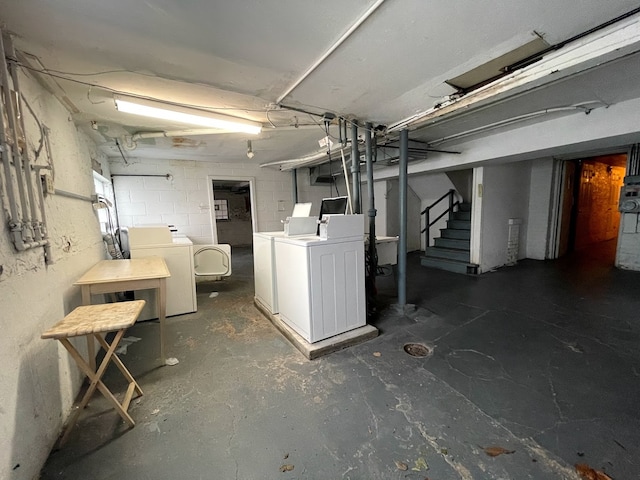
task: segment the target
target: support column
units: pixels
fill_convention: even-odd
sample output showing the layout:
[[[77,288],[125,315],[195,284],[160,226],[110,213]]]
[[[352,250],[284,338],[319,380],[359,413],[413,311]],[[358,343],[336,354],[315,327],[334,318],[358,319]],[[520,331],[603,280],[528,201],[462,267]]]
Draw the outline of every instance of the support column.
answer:
[[[403,129],[400,133],[399,164],[399,205],[400,225],[398,249],[398,305],[402,307],[406,306],[406,278],[407,256],[407,209],[408,147],[408,129]]]
[[[367,182],[368,198],[369,236],[368,255],[369,259],[368,282],[367,281],[368,293],[367,297],[368,303],[367,308],[369,312],[375,312],[376,288],[377,254],[376,249],[376,243],[375,220],[376,214],[374,194],[373,159],[373,144],[372,139],[373,127],[372,123],[366,123],[366,130],[365,134],[366,148]]]
[[[352,145],[351,164],[352,183],[353,207],[353,214],[361,214],[361,193],[360,170],[360,163],[358,145],[358,124],[357,120],[352,121],[351,138]]]

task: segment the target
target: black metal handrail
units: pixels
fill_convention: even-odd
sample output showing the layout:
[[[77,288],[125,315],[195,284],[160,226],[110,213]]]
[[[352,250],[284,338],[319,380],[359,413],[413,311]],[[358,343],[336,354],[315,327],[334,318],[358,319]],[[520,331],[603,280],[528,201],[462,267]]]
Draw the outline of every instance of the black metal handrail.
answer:
[[[421,215],[425,215],[425,228],[421,229],[421,233],[425,233],[425,251],[429,247],[430,239],[430,227],[433,225],[444,216],[453,212],[454,207],[458,206],[461,203],[457,200],[454,201],[455,189],[450,189],[450,190],[429,206],[426,207],[421,213]],[[433,220],[430,220],[430,210],[446,198],[449,198],[449,207]]]

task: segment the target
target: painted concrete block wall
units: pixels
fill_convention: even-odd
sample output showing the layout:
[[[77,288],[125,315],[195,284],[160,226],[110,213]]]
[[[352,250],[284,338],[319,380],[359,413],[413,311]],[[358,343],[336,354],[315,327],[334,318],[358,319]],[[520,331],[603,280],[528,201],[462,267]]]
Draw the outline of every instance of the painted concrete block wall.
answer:
[[[529,206],[526,245],[526,256],[531,259],[544,260],[547,256],[552,198],[554,166],[554,158],[537,159],[531,162],[529,198]]]
[[[384,236],[389,236],[387,232],[388,214],[387,202],[388,192],[388,188],[387,181],[381,181],[375,182],[374,180],[374,197],[376,212],[376,221],[375,226],[377,235]]]
[[[36,478],[69,412],[80,385],[81,376],[67,352],[56,341],[40,339],[40,334],[81,303],[80,290],[72,284],[91,266],[106,256],[97,217],[91,203],[50,194],[44,201],[55,264],[46,266],[41,249],[17,253],[10,242],[6,225],[0,227],[0,323],[3,332],[0,338],[0,437],[0,479],[29,480]],[[30,78],[23,76],[20,81],[23,93],[40,122],[49,127],[56,188],[87,196],[93,194],[92,157],[108,169],[107,161],[98,153],[90,140],[78,131],[70,119],[69,112],[48,93]],[[38,146],[40,138],[39,130],[31,114],[25,117],[29,150]],[[36,163],[44,166],[46,162],[42,156]]]
[[[312,204],[311,216],[319,216],[320,207],[323,198],[339,196],[346,196],[347,192],[345,184],[344,177],[336,177],[336,186],[322,185],[310,185],[309,168],[302,168],[298,170],[297,180],[298,178],[298,200],[300,203],[311,202]],[[290,171],[285,173],[290,176]],[[290,210],[286,215],[290,215]]]
[[[421,246],[421,229],[419,220],[420,216],[421,201],[417,194],[409,187],[407,190],[407,252],[419,250]],[[400,232],[399,195],[399,185],[397,180],[388,181],[387,202],[387,235],[392,236],[398,236]]]
[[[509,219],[521,219],[519,242],[520,246],[518,258],[524,258],[526,253],[526,243],[528,222],[530,162],[520,162],[509,164],[484,167],[482,191],[482,222],[481,261],[480,266],[481,272],[486,272],[494,268],[507,264],[507,248],[509,229]]]
[[[220,163],[186,160],[157,160],[138,158],[129,158],[126,165],[121,159],[110,158],[111,174],[140,175],[170,175],[169,179],[162,177],[149,177],[137,176],[115,177],[114,181],[119,221],[122,226],[136,226],[154,224],[171,224],[176,226],[178,233],[186,235],[199,244],[208,244],[213,242],[211,214],[209,176],[226,179],[254,177],[255,181],[255,220],[258,231],[279,231],[283,229],[281,221],[291,214],[293,207],[291,174],[267,168],[261,168],[256,164]],[[302,187],[301,201],[306,198],[307,188]]]
[[[622,213],[620,231],[618,241],[618,252],[616,262],[616,266],[624,269],[635,270],[640,270],[640,216],[636,213]]]

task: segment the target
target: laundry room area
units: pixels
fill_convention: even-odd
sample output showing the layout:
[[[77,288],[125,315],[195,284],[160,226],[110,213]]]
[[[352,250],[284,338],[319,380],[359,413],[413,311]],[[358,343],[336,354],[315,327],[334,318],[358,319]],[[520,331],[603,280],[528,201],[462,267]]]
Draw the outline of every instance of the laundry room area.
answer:
[[[239,479],[623,480],[640,477],[640,161],[640,9],[637,0],[600,0],[467,2],[454,8],[444,0],[379,0],[299,2],[0,0],[0,350],[0,480]]]

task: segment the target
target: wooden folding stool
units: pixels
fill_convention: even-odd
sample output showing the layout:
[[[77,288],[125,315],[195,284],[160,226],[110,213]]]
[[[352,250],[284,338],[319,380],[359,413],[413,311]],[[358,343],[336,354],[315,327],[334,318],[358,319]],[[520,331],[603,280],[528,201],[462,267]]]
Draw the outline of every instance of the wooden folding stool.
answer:
[[[79,367],[89,380],[90,384],[81,401],[68,423],[66,430],[60,441],[60,446],[65,443],[82,410],[88,403],[90,398],[97,389],[111,402],[124,421],[132,427],[136,424],[127,411],[134,394],[143,395],[142,390],[115,352],[127,328],[134,324],[145,304],[143,300],[104,304],[79,306],[62,320],[41,335],[43,339],[51,338],[59,340],[68,351]],[[95,372],[69,340],[70,337],[85,336],[96,339],[105,351],[105,356]],[[110,362],[114,363],[129,383],[127,390],[121,404],[101,380]],[[117,332],[110,345],[102,335],[110,332]]]

